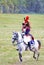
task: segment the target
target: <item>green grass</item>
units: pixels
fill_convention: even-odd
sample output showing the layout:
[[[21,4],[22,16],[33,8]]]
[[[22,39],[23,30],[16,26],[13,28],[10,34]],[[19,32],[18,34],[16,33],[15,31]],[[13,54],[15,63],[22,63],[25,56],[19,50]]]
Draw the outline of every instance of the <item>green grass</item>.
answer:
[[[0,14],[0,65],[21,65],[19,64],[24,65],[44,65],[44,15],[40,14]],[[12,34],[13,31],[21,31],[23,19],[26,15],[29,15],[30,17],[31,28],[31,32],[30,32],[35,38],[40,40],[42,45],[41,49],[40,50],[40,56],[38,61],[37,62],[33,59],[32,54],[33,56],[33,53],[29,51],[23,53],[23,60],[25,60],[21,63],[19,62],[18,53],[16,50],[16,47],[13,47],[11,42]],[[26,59],[26,56],[31,56],[31,58],[29,58],[27,57]],[[24,58],[24,56],[25,56],[25,57]]]

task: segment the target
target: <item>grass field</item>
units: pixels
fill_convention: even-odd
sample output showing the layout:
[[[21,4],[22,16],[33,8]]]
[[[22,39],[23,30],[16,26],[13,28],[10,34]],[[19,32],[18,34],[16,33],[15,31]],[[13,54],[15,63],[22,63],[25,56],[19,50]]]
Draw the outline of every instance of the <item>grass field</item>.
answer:
[[[11,40],[12,36],[12,32],[15,31],[21,31],[22,23],[23,19],[27,14],[5,14],[0,14],[0,65],[44,65],[44,15],[40,14],[28,14],[29,15],[30,17],[31,29],[31,33],[35,38],[40,40],[42,45],[41,49],[40,50],[40,56],[38,61],[35,61],[32,56],[34,54],[32,52],[28,51],[24,52],[23,55],[23,62],[21,63],[19,62],[18,53],[16,50],[16,47],[12,46]]]

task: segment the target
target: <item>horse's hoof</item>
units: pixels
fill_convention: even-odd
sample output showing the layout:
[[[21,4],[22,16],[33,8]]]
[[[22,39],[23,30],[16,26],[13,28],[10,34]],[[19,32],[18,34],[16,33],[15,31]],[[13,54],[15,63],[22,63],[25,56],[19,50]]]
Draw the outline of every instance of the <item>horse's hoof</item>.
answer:
[[[18,51],[19,51],[19,49],[15,49]]]
[[[22,62],[22,59],[20,59],[20,62]]]
[[[37,59],[35,58],[37,57],[33,56],[34,59]]]

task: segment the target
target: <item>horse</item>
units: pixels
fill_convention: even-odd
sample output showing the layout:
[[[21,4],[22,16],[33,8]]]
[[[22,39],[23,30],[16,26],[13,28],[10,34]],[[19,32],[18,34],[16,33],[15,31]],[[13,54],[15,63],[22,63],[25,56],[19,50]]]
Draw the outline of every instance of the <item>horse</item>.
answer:
[[[39,56],[39,54],[38,50],[39,50],[41,46],[41,42],[39,40],[35,40],[34,39],[35,43],[31,45],[31,50],[30,47],[30,41],[31,41],[30,37],[27,38],[26,39],[24,34],[24,37],[23,37],[21,32],[13,32],[12,37],[12,44],[14,45],[15,40],[17,43],[19,54],[19,58],[22,63],[22,55],[23,51],[25,51],[28,46],[29,50],[33,52],[34,53],[33,56],[34,59],[38,60]],[[26,41],[27,40],[29,41]],[[26,44],[27,43],[29,44]]]

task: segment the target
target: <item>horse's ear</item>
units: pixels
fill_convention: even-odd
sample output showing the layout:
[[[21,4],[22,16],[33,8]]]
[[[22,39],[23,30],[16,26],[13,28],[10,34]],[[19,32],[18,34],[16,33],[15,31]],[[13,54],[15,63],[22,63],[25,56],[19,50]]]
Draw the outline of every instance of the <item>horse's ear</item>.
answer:
[[[15,32],[16,31],[13,31],[13,35]]]
[[[13,33],[14,33],[14,32],[13,31]]]
[[[12,32],[13,36],[15,32]]]
[[[11,33],[14,34],[14,32]]]

